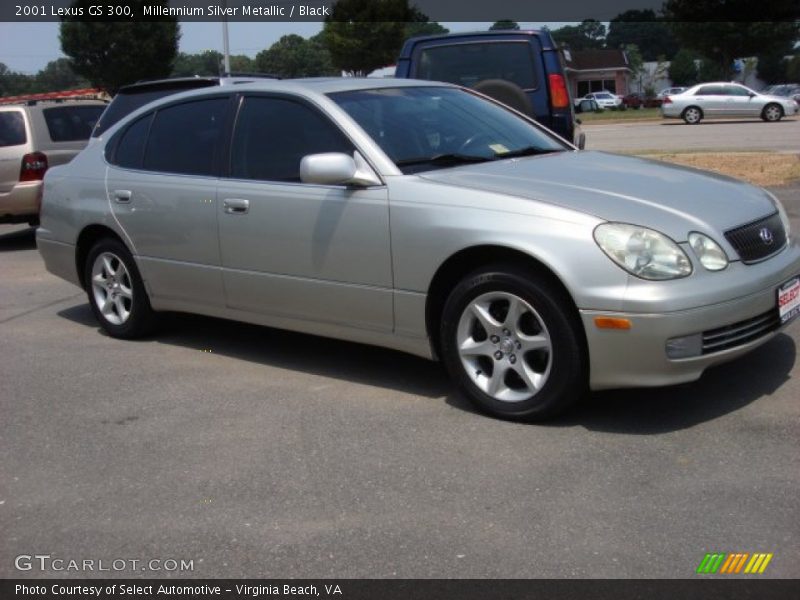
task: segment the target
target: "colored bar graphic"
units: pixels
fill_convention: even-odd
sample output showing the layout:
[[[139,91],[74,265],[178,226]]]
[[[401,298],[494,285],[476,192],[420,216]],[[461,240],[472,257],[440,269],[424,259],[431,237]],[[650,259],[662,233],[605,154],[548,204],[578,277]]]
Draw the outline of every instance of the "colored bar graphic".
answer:
[[[697,568],[695,572],[705,574],[736,574],[741,573],[744,567],[744,574],[763,574],[767,566],[774,556],[773,553],[707,553]]]

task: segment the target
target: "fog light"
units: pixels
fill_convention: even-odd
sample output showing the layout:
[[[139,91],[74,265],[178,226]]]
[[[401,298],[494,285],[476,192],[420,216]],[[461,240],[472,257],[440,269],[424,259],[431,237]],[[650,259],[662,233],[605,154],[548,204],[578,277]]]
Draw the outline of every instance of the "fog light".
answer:
[[[688,358],[702,355],[702,334],[696,334],[694,335],[678,337],[669,339],[666,344],[666,353],[669,359],[673,359]]]

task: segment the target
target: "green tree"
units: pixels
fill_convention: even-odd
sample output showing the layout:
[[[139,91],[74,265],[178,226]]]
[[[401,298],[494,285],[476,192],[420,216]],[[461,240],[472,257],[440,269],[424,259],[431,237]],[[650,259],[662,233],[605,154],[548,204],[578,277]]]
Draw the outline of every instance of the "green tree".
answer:
[[[415,13],[409,6],[408,0],[340,0],[333,5],[330,17],[326,17],[323,32],[325,45],[330,53],[333,65],[339,70],[355,75],[365,75],[374,70],[395,62],[404,40],[406,24],[414,19]]]
[[[788,63],[787,55],[791,54],[791,49],[783,49],[777,48],[770,51],[763,52],[756,55],[757,63],[757,77],[767,84],[772,84],[785,82],[785,80]]]
[[[307,39],[295,34],[289,34],[282,37],[269,48],[258,53],[255,58],[255,66],[257,71],[276,75],[287,78],[320,76],[336,74],[328,52],[319,39]]]
[[[245,55],[230,55],[230,64],[231,72],[236,73],[246,73],[256,71],[255,60]]]
[[[520,28],[519,24],[515,21],[511,20],[499,20],[493,23],[489,28],[489,30],[519,30]]]
[[[639,49],[644,61],[656,61],[660,55],[672,56],[680,49],[670,28],[663,20],[659,20],[654,12],[649,10],[631,10],[623,12],[610,21],[606,38],[606,48],[620,48],[630,44],[635,44]]]
[[[221,52],[214,50],[207,50],[203,52],[190,54],[181,52],[176,56],[172,72],[172,76],[180,76],[184,77],[197,75],[206,76],[214,76],[219,75],[222,71],[222,66],[223,56]]]
[[[66,58],[60,58],[56,60],[48,62],[46,66],[36,74],[31,87],[31,92],[48,92],[82,88],[88,86],[88,81],[74,72],[71,66],[70,60]]]
[[[558,44],[569,47],[572,50],[598,49],[604,46],[606,33],[606,29],[604,24],[592,19],[588,19],[575,26],[568,25],[551,31],[553,37]]]
[[[405,24],[404,39],[408,39],[412,37],[449,33],[449,30],[437,22],[429,21],[429,17],[414,7],[410,7],[410,13],[411,15],[409,21]]]
[[[60,38],[62,50],[71,60],[73,71],[90,81],[93,86],[101,88],[113,94],[122,86],[143,79],[160,78],[170,75],[178,47],[179,27],[176,18],[166,17],[147,22],[139,21],[115,22],[93,21],[81,21],[79,17],[66,17],[60,25]],[[142,14],[141,6],[146,5],[168,6],[168,0],[126,0],[129,4],[137,6],[137,14]],[[88,15],[88,8],[96,0],[74,0],[72,7],[83,7],[83,13]]]
[[[35,81],[35,77],[14,71],[8,68],[6,64],[0,63],[0,96],[13,96],[26,94],[31,92]]]
[[[631,76],[633,79],[637,79],[642,70],[644,61],[637,45],[633,44],[626,44],[623,49],[628,60],[628,64],[631,71]]]
[[[695,60],[695,55],[689,50],[683,49],[676,53],[672,60],[668,69],[669,78],[675,86],[690,86],[698,83],[698,69]]]
[[[800,55],[795,55],[787,62],[786,67],[786,81],[793,82],[800,81]]]
[[[767,3],[755,3],[750,0],[667,0],[664,6],[665,15],[671,20],[670,26],[680,43],[685,47],[696,51],[707,59],[705,73],[718,73],[720,79],[729,79],[732,72],[733,59],[767,53],[780,48],[793,47],[800,33],[800,22],[796,18],[796,0],[772,0]]]

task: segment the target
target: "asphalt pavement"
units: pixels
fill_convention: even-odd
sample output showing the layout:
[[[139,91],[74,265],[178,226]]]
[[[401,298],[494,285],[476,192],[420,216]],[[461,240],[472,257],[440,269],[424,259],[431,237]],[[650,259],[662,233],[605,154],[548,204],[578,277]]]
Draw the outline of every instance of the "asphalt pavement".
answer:
[[[800,152],[800,117],[785,118],[777,123],[766,123],[760,120],[707,120],[695,125],[686,125],[680,120],[668,120],[601,124],[597,122],[582,126],[587,137],[586,148],[621,153],[687,151],[753,151]]]
[[[767,552],[775,554],[763,577],[800,577],[800,412],[797,356],[800,322],[745,358],[711,370],[698,382],[669,388],[598,392],[561,420],[544,425],[511,424],[476,414],[452,388],[439,365],[396,352],[208,318],[172,315],[159,335],[137,342],[118,341],[101,334],[81,291],[45,272],[29,229],[0,225],[0,577],[169,576],[212,577],[605,577],[668,578],[691,577],[706,552]],[[38,554],[61,560],[192,560],[192,571],[80,572],[14,568],[16,556]],[[795,230],[800,226],[800,186],[776,189],[789,208]],[[797,124],[767,125],[770,130]]]

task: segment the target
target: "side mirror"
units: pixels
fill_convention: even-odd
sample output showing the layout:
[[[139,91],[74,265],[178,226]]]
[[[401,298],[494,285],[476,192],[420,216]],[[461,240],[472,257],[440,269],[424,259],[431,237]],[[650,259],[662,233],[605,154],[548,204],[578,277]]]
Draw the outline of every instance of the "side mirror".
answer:
[[[361,186],[380,185],[381,182],[363,158],[356,152],[353,157],[343,153],[323,153],[307,155],[302,158],[300,164],[300,178],[303,183],[326,185],[350,185]]]
[[[593,99],[584,99],[580,101],[577,112],[592,112],[598,109],[599,107],[598,103]]]

